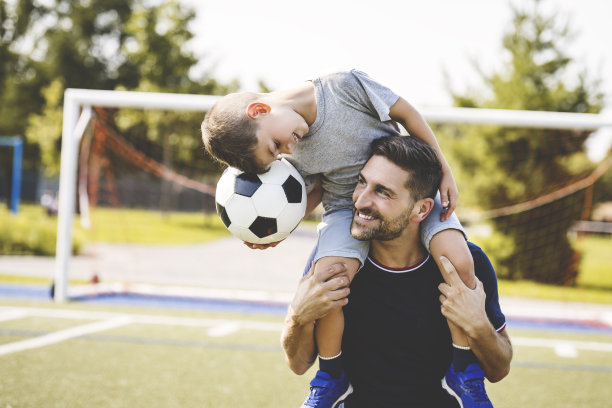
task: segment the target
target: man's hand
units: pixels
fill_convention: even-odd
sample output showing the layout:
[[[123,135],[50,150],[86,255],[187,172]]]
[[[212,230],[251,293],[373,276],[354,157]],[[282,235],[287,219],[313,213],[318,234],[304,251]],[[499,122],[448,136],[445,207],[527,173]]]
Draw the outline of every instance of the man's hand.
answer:
[[[469,337],[474,337],[477,330],[488,324],[488,319],[486,315],[485,306],[486,295],[481,281],[476,278],[476,285],[475,289],[468,288],[462,281],[453,265],[447,258],[442,256],[440,260],[443,267],[442,273],[445,274],[445,280],[451,284],[441,283],[438,287],[442,294],[440,295],[441,309],[442,314],[450,321],[464,330]]]
[[[328,269],[314,274],[314,263],[311,267],[308,273],[301,279],[291,304],[289,314],[292,320],[299,325],[311,323],[323,317],[334,309],[342,307],[348,303],[347,297],[350,292],[348,287],[349,283],[349,278],[343,274],[346,270],[345,264],[332,264]]]

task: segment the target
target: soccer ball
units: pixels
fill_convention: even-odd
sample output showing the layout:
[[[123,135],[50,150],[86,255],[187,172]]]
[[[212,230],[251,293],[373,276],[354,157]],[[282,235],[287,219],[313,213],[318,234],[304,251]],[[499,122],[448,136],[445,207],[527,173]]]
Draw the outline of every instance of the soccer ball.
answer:
[[[217,184],[216,195],[216,206],[217,212],[225,226],[237,237],[247,242],[257,244],[265,244],[279,241],[287,237],[297,226],[303,218],[306,208],[306,193],[304,181],[295,168],[285,159],[279,159],[272,163],[268,172],[261,174],[245,173],[235,168],[229,167],[225,170]]]

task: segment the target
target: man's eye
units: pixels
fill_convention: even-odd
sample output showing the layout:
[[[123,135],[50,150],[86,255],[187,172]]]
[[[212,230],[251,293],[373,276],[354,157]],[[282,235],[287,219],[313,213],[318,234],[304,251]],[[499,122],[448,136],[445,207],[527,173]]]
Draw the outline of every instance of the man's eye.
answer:
[[[274,144],[277,149],[280,147],[280,142],[276,141],[274,141]]]

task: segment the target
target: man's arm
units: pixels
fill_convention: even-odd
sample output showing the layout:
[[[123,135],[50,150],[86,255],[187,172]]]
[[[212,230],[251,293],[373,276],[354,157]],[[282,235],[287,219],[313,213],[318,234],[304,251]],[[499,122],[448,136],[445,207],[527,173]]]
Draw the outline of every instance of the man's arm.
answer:
[[[316,358],[316,349],[314,337],[314,321],[310,322],[300,322],[300,318],[290,305],[285,321],[285,325],[281,335],[281,344],[285,353],[285,359],[291,370],[298,375],[304,374],[312,365]]]
[[[334,264],[327,270],[315,276],[313,267],[302,279],[299,284],[293,299],[289,307],[281,337],[281,344],[285,353],[285,358],[291,370],[300,376],[307,371],[315,361],[317,352],[314,337],[315,321],[328,314],[332,310],[348,304],[349,284],[348,278],[342,274],[347,270],[343,264]]]
[[[442,293],[440,297],[442,315],[461,328],[466,334],[472,350],[478,359],[489,381],[496,382],[504,378],[509,372],[513,352],[510,339],[505,329],[500,332],[496,332],[486,315],[485,306],[486,295],[481,281],[477,279],[476,289],[470,289],[462,282],[453,266],[448,259],[442,257],[440,261],[443,266],[442,273],[446,275],[445,280],[451,284],[441,283],[438,287]]]
[[[489,322],[487,327],[483,326],[480,330],[476,330],[470,335],[468,335],[468,340],[472,349],[482,366],[487,378],[491,382],[497,382],[503,379],[509,373],[513,350],[509,336],[506,328],[500,332],[496,332]]]

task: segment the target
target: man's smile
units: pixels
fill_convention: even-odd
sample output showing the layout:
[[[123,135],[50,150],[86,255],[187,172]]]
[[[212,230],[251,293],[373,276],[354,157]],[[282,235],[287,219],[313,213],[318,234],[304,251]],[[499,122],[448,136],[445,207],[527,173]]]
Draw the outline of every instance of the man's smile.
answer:
[[[355,214],[355,218],[366,221],[372,221],[377,219],[377,218],[371,215],[365,214],[358,210],[356,210]]]

